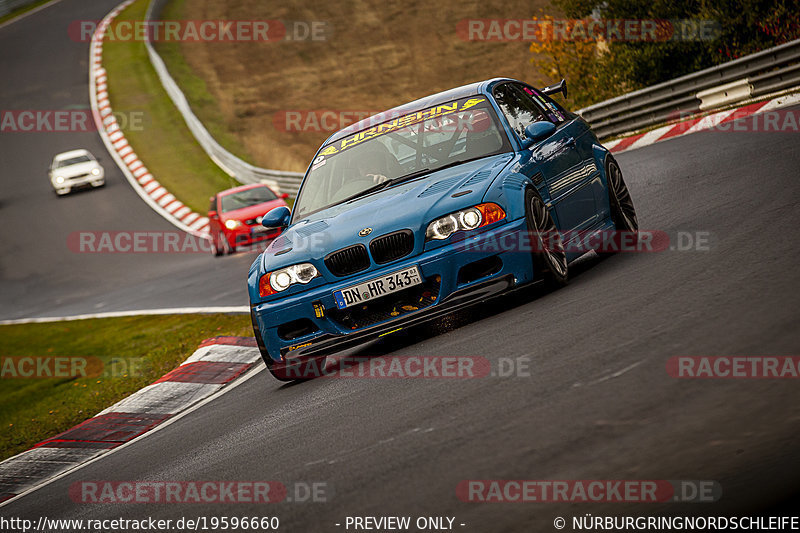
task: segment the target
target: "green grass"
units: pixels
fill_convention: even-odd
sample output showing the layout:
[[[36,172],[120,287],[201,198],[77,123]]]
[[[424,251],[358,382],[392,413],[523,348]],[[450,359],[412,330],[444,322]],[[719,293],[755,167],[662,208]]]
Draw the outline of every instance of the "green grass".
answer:
[[[45,4],[53,0],[39,0],[32,3],[18,8],[7,14],[0,17],[0,24],[8,21]]]
[[[226,123],[217,101],[211,94],[205,81],[199,77],[188,63],[181,49],[182,43],[173,41],[160,41],[153,44],[166,65],[167,69],[186,97],[193,111],[214,138],[218,142],[229,151],[251,164],[255,164],[254,160],[247,152],[237,137],[231,133],[232,125]],[[176,20],[191,19],[185,12],[185,0],[172,0],[165,5],[159,18],[163,20]]]
[[[3,340],[0,356],[4,358],[18,356],[66,356],[95,357],[103,362],[104,373],[90,377],[62,378],[10,378],[7,366],[0,383],[0,461],[29,448],[34,444],[68,429],[154,381],[177,366],[192,354],[202,340],[219,335],[251,336],[252,332],[248,315],[168,315],[82,320],[51,323],[0,326],[0,336]]]
[[[133,127],[133,121],[122,121],[121,126],[129,142],[139,157],[158,181],[181,201],[194,210],[203,213],[207,210],[209,197],[219,191],[239,184],[213,163],[196,141],[164,89],[151,65],[143,42],[135,40],[124,41],[107,39],[103,48],[103,65],[108,74],[109,95],[114,112],[125,117],[143,116],[141,123]],[[116,20],[143,20],[147,5],[149,0],[137,0],[120,14]]]

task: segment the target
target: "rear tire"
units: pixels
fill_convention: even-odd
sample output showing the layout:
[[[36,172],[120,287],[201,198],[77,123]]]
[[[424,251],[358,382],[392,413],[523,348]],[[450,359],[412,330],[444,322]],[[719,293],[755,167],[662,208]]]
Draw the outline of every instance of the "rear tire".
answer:
[[[609,157],[606,163],[606,170],[608,185],[609,200],[611,211],[611,217],[617,231],[629,231],[634,233],[638,231],[638,221],[635,209],[628,189],[624,181],[620,168],[614,159]]]
[[[618,246],[623,242],[627,242],[628,237],[622,234],[629,233],[634,235],[632,241],[634,246],[638,239],[638,220],[633,202],[617,162],[609,155],[606,162],[607,185],[611,219],[615,227],[614,241]],[[617,251],[595,250],[600,257],[606,257],[614,255]]]
[[[531,189],[526,189],[525,198],[526,219],[531,238],[531,244],[535,247],[533,251],[534,273],[550,287],[555,289],[566,285],[568,281],[568,264],[562,239],[555,223],[546,206],[538,194]]]

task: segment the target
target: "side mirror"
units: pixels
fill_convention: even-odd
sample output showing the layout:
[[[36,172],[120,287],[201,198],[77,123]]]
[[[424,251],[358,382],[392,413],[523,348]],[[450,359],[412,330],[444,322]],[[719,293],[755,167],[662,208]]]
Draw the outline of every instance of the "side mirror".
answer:
[[[218,214],[216,211],[209,211],[208,214],[208,218],[216,218]]]
[[[526,138],[522,142],[523,148],[528,148],[534,144],[545,139],[551,135],[552,135],[556,128],[554,124],[548,121],[537,121],[528,125],[525,129]]]
[[[262,217],[261,225],[268,229],[273,229],[284,228],[288,225],[291,213],[288,207],[284,206],[280,206],[271,210]]]
[[[282,194],[281,194],[280,198],[285,200],[289,198],[289,194],[288,193],[284,193]]]
[[[556,93],[561,92],[564,98],[567,98],[567,85],[565,79],[562,79],[559,83],[543,88],[542,92],[548,96]]]

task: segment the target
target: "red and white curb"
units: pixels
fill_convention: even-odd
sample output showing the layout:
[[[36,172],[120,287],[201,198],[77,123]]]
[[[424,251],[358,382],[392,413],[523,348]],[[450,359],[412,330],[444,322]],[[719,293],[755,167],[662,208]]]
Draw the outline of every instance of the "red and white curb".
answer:
[[[246,373],[259,363],[261,357],[254,338],[242,337],[215,337],[203,341],[195,352],[177,368],[164,375],[160,379],[69,430],[39,443],[33,448],[0,463],[0,506],[18,496],[32,491],[78,467],[128,443],[170,420],[177,418],[232,384],[241,382]]]
[[[97,129],[107,149],[136,192],[153,209],[177,227],[194,235],[204,237],[208,237],[208,218],[193,211],[178,200],[155,179],[130,145],[124,135],[112,111],[108,95],[107,74],[102,65],[103,40],[108,26],[119,13],[131,4],[134,0],[126,0],[113,9],[98,25],[91,39],[89,70],[90,103]]]
[[[613,153],[618,153],[642,147],[673,138],[715,128],[721,129],[723,125],[757,114],[800,103],[800,93],[796,92],[791,94],[782,95],[771,99],[753,103],[737,108],[712,113],[695,117],[685,121],[660,127],[651,131],[634,135],[602,144]],[[724,126],[726,131],[738,131],[728,126]]]

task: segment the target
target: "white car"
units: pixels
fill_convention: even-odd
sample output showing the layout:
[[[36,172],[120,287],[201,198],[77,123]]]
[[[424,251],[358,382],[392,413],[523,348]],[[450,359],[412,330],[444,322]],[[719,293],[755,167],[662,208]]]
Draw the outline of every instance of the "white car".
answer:
[[[96,188],[104,185],[105,181],[103,168],[92,154],[86,150],[80,149],[62,153],[55,156],[50,166],[49,175],[52,185],[58,195],[64,195],[76,188],[88,186]]]

